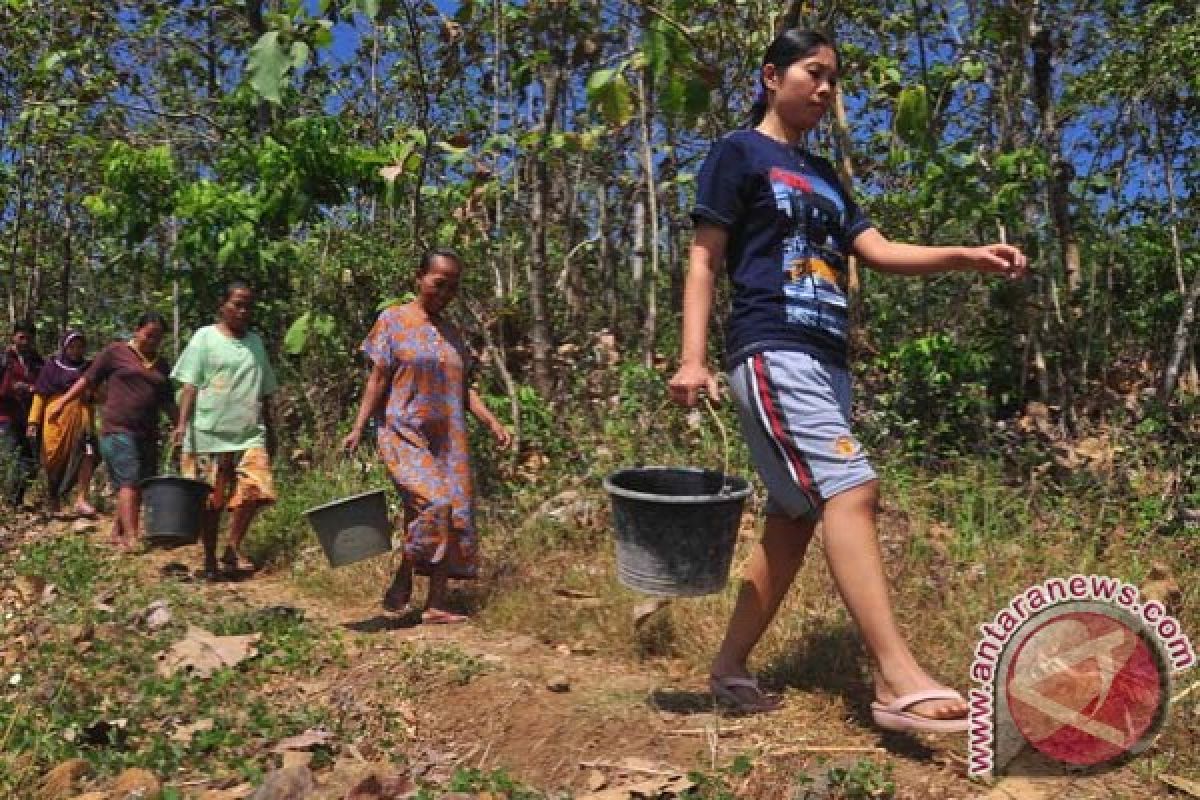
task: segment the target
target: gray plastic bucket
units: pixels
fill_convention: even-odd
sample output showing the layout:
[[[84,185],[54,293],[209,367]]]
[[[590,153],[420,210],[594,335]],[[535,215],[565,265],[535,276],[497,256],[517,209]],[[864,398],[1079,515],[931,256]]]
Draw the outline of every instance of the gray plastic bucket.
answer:
[[[391,551],[391,522],[389,517],[386,490],[380,489],[335,501],[304,512],[313,528],[331,566],[340,567]]]
[[[145,536],[151,543],[170,547],[194,544],[197,539],[206,501],[212,488],[205,482],[177,476],[164,475],[145,479],[141,484],[143,505],[145,512]]]
[[[620,470],[605,478],[603,484],[612,500],[618,579],[623,585],[643,593],[660,596],[696,596],[720,592],[727,583],[744,502],[751,490],[746,480],[711,470],[667,467],[645,467]]]

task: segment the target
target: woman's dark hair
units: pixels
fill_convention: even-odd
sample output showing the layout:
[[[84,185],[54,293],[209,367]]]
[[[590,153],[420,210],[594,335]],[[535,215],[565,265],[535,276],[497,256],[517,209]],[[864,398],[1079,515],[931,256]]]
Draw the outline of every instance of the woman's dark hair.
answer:
[[[246,281],[239,279],[234,279],[225,284],[220,300],[221,304],[227,303],[235,292],[243,290],[253,293],[253,289]]]
[[[167,327],[166,321],[162,314],[155,311],[145,311],[137,319],[133,330],[137,330],[151,324],[157,324],[165,330]]]
[[[749,126],[754,127],[761,123],[768,109],[768,91],[763,81],[761,67],[771,64],[781,73],[794,63],[813,54],[819,47],[827,47],[832,50],[840,65],[841,57],[832,39],[819,31],[795,28],[784,30],[775,38],[766,50],[759,72],[759,93],[752,106],[750,115]]]
[[[425,275],[432,266],[433,262],[436,258],[446,258],[454,261],[459,265],[460,272],[465,268],[465,264],[463,260],[455,251],[448,249],[435,249],[424,253],[418,265],[416,276],[419,278]]]
[[[33,322],[28,320],[18,320],[13,326],[12,333],[24,333],[31,337],[31,338],[36,336],[36,328]]]

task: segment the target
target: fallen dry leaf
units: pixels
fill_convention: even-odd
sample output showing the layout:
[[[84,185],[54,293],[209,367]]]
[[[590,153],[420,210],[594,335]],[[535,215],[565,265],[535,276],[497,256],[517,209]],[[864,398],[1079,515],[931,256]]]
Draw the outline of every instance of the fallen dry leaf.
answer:
[[[670,600],[666,598],[657,598],[638,603],[632,610],[633,623],[635,628],[639,628],[655,614],[669,605]]]
[[[556,587],[553,592],[559,596],[571,599],[596,599],[597,595],[589,592],[565,587]]]
[[[331,733],[322,729],[314,728],[297,735],[283,739],[272,748],[273,752],[280,753],[291,750],[309,750],[315,747],[329,744],[333,738]]]
[[[189,744],[195,734],[212,730],[214,726],[213,720],[209,719],[203,719],[191,724],[176,727],[170,736],[171,740],[185,744]]]
[[[55,800],[72,794],[75,783],[90,772],[91,768],[88,762],[82,759],[72,759],[59,764],[48,772],[43,778],[37,796],[43,800]]]
[[[116,800],[129,800],[133,798],[148,800],[156,800],[161,796],[162,788],[160,781],[154,774],[144,769],[136,768],[129,768],[118,775],[110,791],[112,797]]]
[[[1168,774],[1159,774],[1157,778],[1171,788],[1187,793],[1190,797],[1200,798],[1200,782]]]
[[[163,600],[157,600],[149,605],[141,612],[140,617],[142,624],[150,631],[156,631],[167,626],[170,622],[172,618],[167,602]]]
[[[259,633],[231,636],[218,636],[197,626],[190,626],[184,638],[166,651],[161,652],[156,656],[159,676],[170,677],[180,672],[196,677],[207,677],[219,669],[236,665],[257,654],[256,645],[261,638]]]

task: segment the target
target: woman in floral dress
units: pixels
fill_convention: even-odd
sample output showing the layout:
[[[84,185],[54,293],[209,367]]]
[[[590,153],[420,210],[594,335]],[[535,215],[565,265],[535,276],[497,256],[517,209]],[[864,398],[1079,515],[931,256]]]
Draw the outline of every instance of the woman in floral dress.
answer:
[[[362,347],[373,365],[358,415],[342,446],[349,451],[356,450],[366,424],[386,401],[384,420],[378,435],[378,449],[404,503],[403,559],[383,600],[384,609],[401,613],[410,605],[414,572],[430,576],[429,589],[422,620],[427,623],[458,623],[467,618],[444,608],[448,578],[475,578],[478,573],[478,538],[474,525],[472,480],[465,411],[469,410],[489,429],[502,448],[510,445],[512,436],[468,385],[471,359],[460,331],[441,314],[457,293],[463,268],[462,260],[451,251],[439,250],[424,255],[417,271],[417,297],[410,303],[389,307],[378,318]]]

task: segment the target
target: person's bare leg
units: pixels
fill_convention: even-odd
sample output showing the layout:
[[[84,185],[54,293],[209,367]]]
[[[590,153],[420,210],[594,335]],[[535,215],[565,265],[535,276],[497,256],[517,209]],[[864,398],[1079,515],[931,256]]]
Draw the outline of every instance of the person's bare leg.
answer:
[[[218,565],[216,553],[221,511],[217,509],[205,508],[202,512],[199,534],[203,552],[203,572],[206,579],[215,580],[218,574]]]
[[[236,558],[239,565],[249,560],[244,557],[241,546],[247,531],[263,505],[255,497],[249,497],[231,512],[228,547]]]
[[[429,575],[428,590],[425,607],[427,611],[445,611],[445,604],[448,582],[449,565],[446,557],[434,565]]]
[[[95,466],[95,460],[93,456],[85,455],[81,461],[77,478],[77,497],[74,507],[76,512],[88,517],[95,516],[95,509],[89,501],[90,488]]]
[[[711,674],[716,677],[749,677],[746,661],[775,615],[803,561],[815,527],[815,522],[810,520],[793,520],[783,515],[767,515],[763,537],[754,547],[746,565],[738,596],[721,645],[710,667]],[[744,702],[752,704],[759,700],[751,688],[739,687],[732,690]]]
[[[398,612],[404,611],[410,603],[413,586],[413,569],[412,562],[406,557],[402,556],[392,581],[383,598],[383,605],[386,610]]]
[[[140,491],[135,487],[127,487],[119,487],[117,502],[117,513],[118,519],[114,539],[119,546],[126,547],[132,547],[136,544],[140,534],[138,515],[138,508],[140,501]]]
[[[832,576],[847,607],[863,635],[867,649],[874,661],[876,699],[887,704],[900,696],[940,685],[917,662],[897,626],[889,597],[886,576],[876,534],[876,508],[878,496],[878,481],[872,481],[835,496],[827,501],[823,516],[823,543]],[[934,700],[914,705],[909,711],[932,718],[957,718],[967,715],[966,705],[952,701]]]

